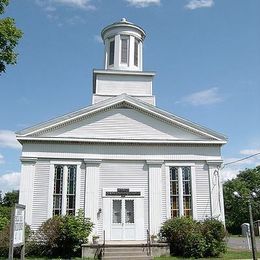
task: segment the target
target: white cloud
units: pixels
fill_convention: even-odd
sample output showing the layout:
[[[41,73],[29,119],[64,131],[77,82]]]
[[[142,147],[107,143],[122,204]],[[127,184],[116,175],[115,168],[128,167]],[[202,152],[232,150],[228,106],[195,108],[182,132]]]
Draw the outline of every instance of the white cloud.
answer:
[[[2,154],[0,154],[0,164],[3,164],[4,162],[4,158]]]
[[[212,88],[198,92],[196,92],[183,98],[179,101],[176,103],[185,103],[190,104],[194,106],[205,105],[209,105],[221,102],[224,99],[219,95],[218,91],[218,88],[214,87]]]
[[[0,176],[0,190],[1,190],[3,194],[9,191],[16,190],[20,189],[19,188],[20,180],[20,172],[10,172],[12,173],[7,173],[3,175]]]
[[[51,0],[51,2],[65,5],[73,7],[87,10],[91,10],[95,9],[95,6],[90,3],[92,1],[88,0]]]
[[[160,0],[126,0],[130,5],[136,7],[141,8],[148,7],[152,5],[160,5]]]
[[[248,156],[253,155],[259,153],[260,153],[260,149],[244,149],[246,150],[242,150],[241,149],[240,154],[246,155],[250,155]]]
[[[239,172],[244,170],[247,168],[253,168],[259,165],[260,165],[260,154],[257,155],[249,158],[244,159],[246,160],[240,160],[246,157],[244,156],[240,157],[242,156],[232,158],[228,158],[224,159],[224,164],[227,164],[231,162],[236,162],[233,164],[227,165],[223,168],[222,172],[223,180],[225,181],[236,177],[239,173]],[[242,155],[252,155],[257,153],[260,152],[260,149],[250,149],[246,150],[241,150],[239,153]]]
[[[213,6],[214,4],[214,0],[189,0],[188,4],[185,5],[186,8],[192,10],[199,8],[208,8]]]
[[[52,12],[57,11],[57,5],[69,6],[70,7],[82,9],[87,10],[94,10],[96,9],[94,5],[92,4],[91,3],[92,0],[35,0],[35,3],[42,8],[47,12]]]
[[[66,22],[71,25],[80,24],[84,24],[87,22],[80,16],[77,15],[73,16],[68,19],[67,20]]]
[[[99,43],[103,43],[102,37],[99,35],[95,35],[94,38],[95,41]]]
[[[13,131],[7,130],[0,130],[0,147],[5,147],[17,149],[21,149],[21,145],[16,139],[15,133]]]

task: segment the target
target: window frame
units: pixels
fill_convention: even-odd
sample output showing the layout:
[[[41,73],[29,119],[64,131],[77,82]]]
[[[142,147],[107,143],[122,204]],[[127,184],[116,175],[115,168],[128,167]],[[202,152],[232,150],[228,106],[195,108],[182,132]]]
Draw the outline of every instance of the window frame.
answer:
[[[130,51],[130,37],[128,36],[121,35],[120,38],[120,64],[127,66],[129,65]],[[122,59],[122,44],[123,40],[126,40],[126,62],[123,62]]]
[[[55,170],[55,166],[63,166],[63,185],[62,190],[66,192],[62,192],[62,206],[61,215],[66,215],[67,211],[67,202],[68,172],[68,167],[71,166],[75,166],[76,168],[76,172],[75,203],[75,215],[76,215],[80,207],[80,199],[81,193],[80,189],[81,177],[81,169],[80,167],[82,163],[78,161],[50,161],[50,172],[49,185],[48,202],[49,200],[48,207],[48,218],[51,218],[54,214],[53,200],[54,196],[54,184]]]
[[[140,49],[139,51],[140,41],[138,38],[134,38],[134,66],[138,67],[139,65],[139,55]]]
[[[171,167],[175,167],[178,168],[178,177],[179,195],[178,193],[179,201],[178,199],[179,205],[179,216],[184,216],[184,199],[183,188],[182,171],[182,167],[190,167],[190,173],[191,181],[190,179],[191,193],[191,209],[192,213],[191,216],[193,219],[197,219],[197,215],[196,194],[196,188],[195,167],[195,163],[183,163],[179,162],[181,163],[167,163],[165,164],[166,168],[166,211],[167,219],[168,219],[172,218],[171,211],[171,195],[170,184],[171,186],[170,177],[170,171]]]
[[[110,38],[108,42],[108,47],[109,45],[108,52],[108,67],[114,66],[115,62],[115,38],[113,37],[114,38]],[[111,43],[113,43],[113,55],[111,55]],[[112,57],[114,58],[111,58]]]

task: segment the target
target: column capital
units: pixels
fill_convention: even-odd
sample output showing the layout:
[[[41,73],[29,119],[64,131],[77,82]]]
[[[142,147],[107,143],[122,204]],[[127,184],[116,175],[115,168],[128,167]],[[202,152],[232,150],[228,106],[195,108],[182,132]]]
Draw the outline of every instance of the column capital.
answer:
[[[164,162],[163,160],[146,160],[147,165],[157,165],[161,166]]]
[[[208,166],[220,166],[223,162],[223,160],[207,160],[206,162]]]
[[[24,162],[35,164],[38,158],[34,157],[20,157],[20,161],[23,163],[26,163]]]
[[[84,163],[87,164],[97,164],[97,165],[101,164],[102,160],[98,159],[84,159]]]

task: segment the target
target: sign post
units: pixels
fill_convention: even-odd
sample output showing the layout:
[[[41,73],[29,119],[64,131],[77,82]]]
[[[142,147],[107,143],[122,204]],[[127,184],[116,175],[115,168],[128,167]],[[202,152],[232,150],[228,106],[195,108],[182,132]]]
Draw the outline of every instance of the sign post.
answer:
[[[21,247],[21,259],[24,259],[25,249],[25,206],[20,204],[15,204],[14,208],[12,210],[11,222],[10,231],[10,236],[9,255],[9,260],[12,260],[13,258],[14,247]]]

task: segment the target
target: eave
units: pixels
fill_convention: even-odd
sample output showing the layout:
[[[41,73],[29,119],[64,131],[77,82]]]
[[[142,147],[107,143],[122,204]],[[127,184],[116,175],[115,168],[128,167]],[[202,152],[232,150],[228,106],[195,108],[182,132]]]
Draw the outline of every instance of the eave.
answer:
[[[79,143],[94,143],[101,144],[99,143],[121,144],[126,144],[124,143],[131,144],[215,144],[222,145],[227,143],[226,141],[220,140],[170,140],[162,139],[164,140],[158,139],[116,139],[108,138],[110,139],[104,138],[71,138],[49,137],[31,137],[17,136],[17,140],[22,144],[28,142],[37,142],[44,143],[42,142],[50,143],[48,142]]]

